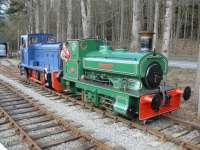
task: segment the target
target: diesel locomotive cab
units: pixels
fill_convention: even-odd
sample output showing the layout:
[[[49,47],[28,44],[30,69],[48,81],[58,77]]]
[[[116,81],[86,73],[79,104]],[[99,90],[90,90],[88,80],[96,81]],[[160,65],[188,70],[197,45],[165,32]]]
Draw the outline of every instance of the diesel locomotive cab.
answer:
[[[63,90],[62,86],[61,86],[59,78],[56,78],[59,76],[59,72],[61,72],[61,61],[59,56],[60,54],[61,46],[60,48],[61,43],[60,42],[56,42],[54,37],[53,34],[50,34],[39,33],[35,34],[31,34],[23,35],[21,37],[21,44],[20,48],[21,54],[20,70],[22,75],[24,74],[26,78],[32,80],[32,81],[48,87],[50,87],[59,92],[62,92]]]

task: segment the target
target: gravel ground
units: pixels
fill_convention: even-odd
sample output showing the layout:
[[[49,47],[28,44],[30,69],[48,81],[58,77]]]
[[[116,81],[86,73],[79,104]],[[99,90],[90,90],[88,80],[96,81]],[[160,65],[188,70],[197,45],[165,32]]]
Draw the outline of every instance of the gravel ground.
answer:
[[[2,124],[4,125],[0,125],[0,150],[6,150],[5,146],[6,147],[7,147],[8,150],[27,150],[28,148],[29,147],[25,144],[19,144],[22,142],[19,140],[19,136],[17,134],[16,136],[15,129],[13,128],[8,129],[7,130],[8,124]],[[0,121],[0,123],[3,123],[5,120],[5,118],[1,118]],[[7,129],[5,130],[3,131],[2,129]]]
[[[160,129],[168,127],[174,123],[165,119],[160,118],[157,120],[155,120],[148,125],[151,127],[153,127],[159,130]]]
[[[131,129],[122,123],[112,123],[111,119],[105,118],[106,119],[101,119],[102,116],[94,112],[91,113],[90,111],[82,109],[80,106],[68,106],[68,105],[58,101],[52,101],[45,97],[37,93],[32,89],[26,87],[21,84],[6,77],[2,75],[0,75],[0,79],[1,79],[7,82],[16,87],[25,93],[31,96],[36,99],[41,103],[46,105],[45,106],[50,110],[55,111],[61,116],[62,116],[67,120],[71,120],[75,122],[76,124],[81,125],[83,130],[88,132],[98,139],[102,139],[108,142],[106,143],[114,147],[122,147],[129,150],[134,150],[138,149],[143,150],[170,150],[177,149],[177,146],[172,143],[166,142],[164,143],[154,136],[148,134],[141,131],[137,129]],[[65,146],[63,146],[62,149],[65,149]]]
[[[17,144],[21,142],[20,141],[18,135],[14,135],[16,136],[13,136],[5,138],[0,138],[0,143],[2,143],[5,147],[9,147]]]
[[[199,131],[195,130],[186,135],[180,138],[183,139],[186,141],[189,141],[195,137],[199,137],[200,135]]]
[[[18,145],[14,145],[8,148],[8,150],[28,150],[29,149],[27,145],[20,144]]]
[[[79,141],[73,141],[69,143],[71,144],[61,144],[61,145],[50,148],[49,150],[62,150],[60,149],[67,150],[72,150],[87,149],[88,148],[88,144],[85,143],[85,141],[80,139]]]
[[[6,60],[1,60],[0,64],[7,66],[10,66],[12,63],[10,61]]]

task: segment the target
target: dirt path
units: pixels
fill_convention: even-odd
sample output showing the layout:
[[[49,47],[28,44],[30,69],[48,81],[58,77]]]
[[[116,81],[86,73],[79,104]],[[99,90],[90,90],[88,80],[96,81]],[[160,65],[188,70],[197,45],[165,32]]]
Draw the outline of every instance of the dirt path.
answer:
[[[172,67],[176,67],[186,69],[196,69],[197,67],[197,62],[196,61],[184,60],[169,60],[169,66]]]

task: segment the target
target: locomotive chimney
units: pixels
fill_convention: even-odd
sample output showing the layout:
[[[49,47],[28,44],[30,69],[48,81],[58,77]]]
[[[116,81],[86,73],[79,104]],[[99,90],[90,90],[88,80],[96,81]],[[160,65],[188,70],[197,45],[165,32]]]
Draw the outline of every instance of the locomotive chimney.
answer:
[[[138,50],[143,52],[146,51],[151,51],[152,50],[153,36],[154,32],[151,32],[143,31],[139,33],[140,35],[140,50]]]

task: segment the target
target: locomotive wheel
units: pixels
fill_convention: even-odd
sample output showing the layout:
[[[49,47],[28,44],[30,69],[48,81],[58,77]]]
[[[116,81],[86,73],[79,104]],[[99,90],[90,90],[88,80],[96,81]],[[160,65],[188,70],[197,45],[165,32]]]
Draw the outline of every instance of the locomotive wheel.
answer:
[[[46,74],[47,78],[47,83],[49,88],[53,88],[52,87],[51,74],[49,73]]]
[[[29,79],[29,73],[28,69],[24,69],[24,74],[27,79]]]
[[[185,101],[189,100],[189,99],[191,95],[191,89],[188,85],[184,90],[183,94],[183,98]]]

